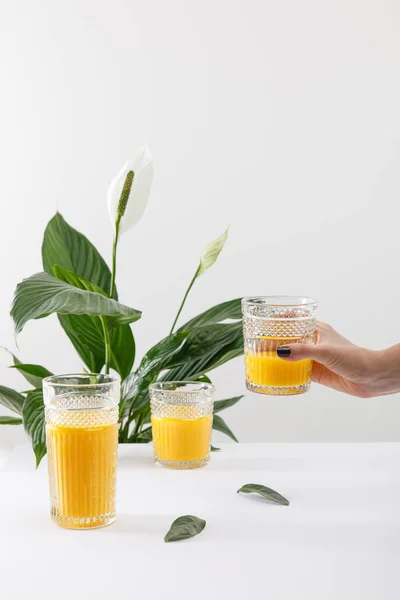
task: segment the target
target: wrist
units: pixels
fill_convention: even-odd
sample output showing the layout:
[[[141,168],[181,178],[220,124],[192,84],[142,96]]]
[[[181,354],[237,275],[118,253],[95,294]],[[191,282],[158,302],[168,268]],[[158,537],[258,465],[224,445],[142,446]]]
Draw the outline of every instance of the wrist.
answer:
[[[398,344],[379,351],[370,351],[374,353],[374,366],[372,370],[372,379],[371,384],[374,390],[374,395],[382,395],[394,393],[400,391],[400,344]]]

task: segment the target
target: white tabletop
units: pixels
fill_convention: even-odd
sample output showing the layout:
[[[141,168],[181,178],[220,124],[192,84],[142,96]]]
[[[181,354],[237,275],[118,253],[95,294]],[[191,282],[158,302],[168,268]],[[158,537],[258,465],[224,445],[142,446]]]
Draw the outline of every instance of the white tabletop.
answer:
[[[192,471],[172,471],[153,465],[151,445],[121,446],[118,480],[117,521],[107,528],[85,531],[63,530],[49,520],[47,478],[45,464],[35,473],[31,455],[27,448],[17,448],[0,471],[0,537],[1,597],[6,599],[77,600],[128,599],[221,600],[259,598],[309,600],[397,600],[400,596],[400,444],[224,444],[220,453],[214,453],[208,467]],[[207,527],[198,537],[167,545],[162,539],[174,518],[191,513],[207,520]],[[260,483],[276,489],[290,500],[290,507],[274,505],[256,497],[236,494],[237,489],[245,483]]]

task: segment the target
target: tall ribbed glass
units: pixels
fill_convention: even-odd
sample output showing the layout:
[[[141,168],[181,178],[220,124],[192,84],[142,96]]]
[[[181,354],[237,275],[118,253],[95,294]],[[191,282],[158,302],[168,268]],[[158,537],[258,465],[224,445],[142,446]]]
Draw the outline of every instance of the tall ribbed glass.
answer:
[[[46,423],[46,440],[47,446],[52,518],[59,526],[76,529],[94,528],[107,525],[113,522],[115,517],[117,454],[118,456],[118,407],[120,395],[120,383],[118,378],[101,374],[76,374],[47,377],[43,382]]]
[[[270,395],[292,395],[304,393],[310,388],[311,378],[312,361],[307,359],[295,362],[288,362],[278,357],[276,351],[278,347],[298,343],[310,344],[315,342],[316,319],[315,314],[317,304],[314,300],[303,297],[270,296],[264,297],[243,298],[242,303],[246,384],[247,388],[254,392]]]
[[[187,382],[158,382],[150,385],[151,417],[155,461],[162,466],[178,469],[189,469],[204,466],[209,462],[213,416],[214,387],[209,383]]]

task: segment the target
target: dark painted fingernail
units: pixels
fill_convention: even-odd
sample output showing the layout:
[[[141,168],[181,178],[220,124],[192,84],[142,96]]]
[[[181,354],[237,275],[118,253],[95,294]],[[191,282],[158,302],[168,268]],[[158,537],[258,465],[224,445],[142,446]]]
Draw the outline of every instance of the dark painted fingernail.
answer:
[[[290,347],[286,346],[282,346],[277,348],[277,355],[280,357],[288,357],[291,355],[291,351]]]

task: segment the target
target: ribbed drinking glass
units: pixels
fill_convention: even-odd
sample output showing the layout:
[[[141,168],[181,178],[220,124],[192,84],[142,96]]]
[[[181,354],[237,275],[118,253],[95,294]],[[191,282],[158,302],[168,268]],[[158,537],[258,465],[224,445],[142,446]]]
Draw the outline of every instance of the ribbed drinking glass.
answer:
[[[214,386],[208,383],[188,382],[158,382],[150,385],[151,417],[155,460],[159,465],[177,469],[189,469],[204,466],[209,462],[213,414]]]
[[[113,523],[115,516],[117,456],[118,452],[118,407],[120,396],[120,382],[118,378],[109,375],[97,374],[75,374],[52,376],[43,380],[46,423],[46,430],[52,518],[58,525],[69,528],[80,529],[100,527]]]
[[[316,319],[315,312],[318,304],[314,300],[304,297],[278,296],[243,298],[242,303],[246,384],[248,389],[254,392],[272,395],[291,395],[304,393],[310,388],[312,361],[308,359],[296,362],[288,362],[278,357],[276,351],[278,347],[298,343],[312,344],[315,340]]]

